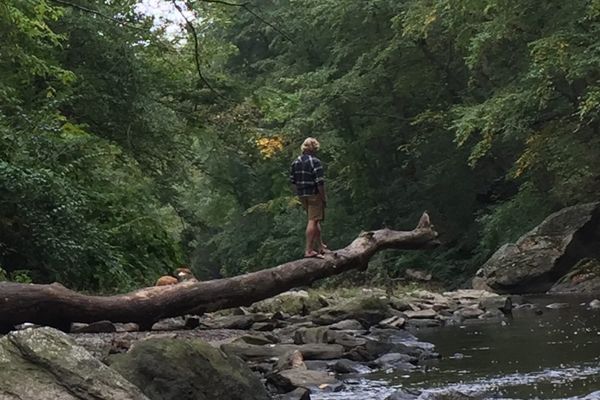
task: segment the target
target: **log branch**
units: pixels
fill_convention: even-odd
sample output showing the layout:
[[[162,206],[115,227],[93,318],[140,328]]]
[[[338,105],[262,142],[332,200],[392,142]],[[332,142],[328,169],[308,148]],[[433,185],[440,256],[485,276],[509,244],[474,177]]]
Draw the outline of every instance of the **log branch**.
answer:
[[[289,262],[273,268],[230,278],[201,282],[184,282],[177,285],[145,288],[125,294],[110,296],[91,296],[72,291],[57,283],[46,285],[38,284],[0,283],[0,330],[7,330],[20,323],[28,322],[56,327],[67,331],[72,322],[92,322],[102,320],[117,322],[137,322],[142,329],[150,329],[153,323],[163,318],[214,311],[239,306],[247,306],[257,301],[271,297],[295,287],[308,285],[317,280],[350,270],[366,268],[371,257],[380,250],[391,248],[411,250],[432,248],[439,244],[436,232],[430,223],[428,214],[424,213],[417,227],[411,231],[397,231],[386,229],[361,233],[351,244],[342,249],[326,254],[324,259],[307,258]]]

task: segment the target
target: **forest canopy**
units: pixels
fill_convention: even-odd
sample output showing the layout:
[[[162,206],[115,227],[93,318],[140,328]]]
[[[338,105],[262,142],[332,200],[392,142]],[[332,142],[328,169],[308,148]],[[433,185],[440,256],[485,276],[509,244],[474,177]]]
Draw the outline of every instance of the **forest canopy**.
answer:
[[[403,229],[412,227],[424,209],[428,209],[444,244],[429,253],[384,253],[376,259],[367,274],[352,278],[374,283],[401,276],[406,268],[425,268],[447,284],[459,284],[502,244],[513,240],[560,207],[593,200],[600,196],[600,1],[466,0],[338,0],[164,1],[180,18],[179,34],[142,11],[135,0],[7,0],[0,4],[0,279],[43,283],[57,281],[72,288],[96,292],[114,292],[147,285],[182,264],[190,265],[200,279],[230,276],[274,266],[301,256],[304,237],[304,211],[291,193],[286,174],[305,136],[320,139],[329,195],[324,234],[331,248],[346,246],[361,230],[388,227]]]

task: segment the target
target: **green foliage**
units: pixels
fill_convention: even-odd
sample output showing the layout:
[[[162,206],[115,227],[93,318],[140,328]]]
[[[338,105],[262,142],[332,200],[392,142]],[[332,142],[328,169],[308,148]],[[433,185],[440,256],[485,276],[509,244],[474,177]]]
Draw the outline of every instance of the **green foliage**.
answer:
[[[382,283],[401,276],[406,268],[430,269],[436,278],[458,285],[500,245],[521,235],[559,207],[597,199],[600,192],[599,121],[600,7],[598,1],[469,0],[261,1],[247,3],[261,18],[243,8],[203,1],[189,4],[200,45],[196,50],[193,38],[173,38],[134,10],[133,2],[85,0],[77,7],[60,7],[56,2],[19,0],[0,4],[0,259],[5,279],[39,282],[59,281],[71,287],[93,291],[123,290],[152,283],[156,277],[188,261],[201,279],[253,271],[298,258],[303,250],[305,216],[287,184],[287,170],[305,136],[316,136],[321,141],[329,198],[324,236],[330,247],[344,246],[362,230],[382,228],[412,229],[424,209],[428,209],[445,245],[431,253],[390,252],[376,258],[367,272],[332,280],[336,284],[366,280]]]
[[[69,40],[75,32],[87,32],[97,36],[94,17],[79,14],[78,24],[68,25],[70,31],[57,32],[53,25],[62,25],[73,11],[60,9],[47,2],[16,1],[0,7],[0,28],[4,33],[0,69],[3,73],[0,84],[3,101],[0,107],[0,189],[3,200],[0,206],[0,258],[10,280],[21,282],[45,282],[58,281],[75,288],[105,291],[123,290],[152,282],[156,276],[180,263],[181,255],[172,208],[162,203],[154,181],[140,169],[140,162],[123,151],[122,147],[104,138],[110,136],[108,129],[97,130],[88,118],[110,125],[120,123],[116,115],[133,115],[130,109],[115,110],[124,100],[116,82],[110,87],[95,87],[93,96],[114,108],[112,115],[103,115],[98,109],[86,108],[85,113],[76,109],[73,104],[84,105],[85,89],[91,80],[63,59],[65,46],[71,51],[83,53],[84,45]],[[173,112],[152,109],[156,121],[165,121]],[[134,57],[135,47],[124,47],[112,42],[119,52]],[[92,63],[98,75],[105,72],[103,64]],[[111,76],[123,76],[121,70]]]
[[[600,190],[597,154],[598,11],[595,2],[580,1],[576,3],[490,0],[434,1],[425,0],[344,2],[303,0],[293,6],[281,1],[260,2],[264,18],[280,23],[286,37],[242,10],[230,10],[228,24],[207,25],[206,34],[223,47],[237,47],[225,69],[251,96],[228,108],[232,113],[242,105],[258,112],[239,123],[238,140],[254,130],[282,136],[288,145],[279,157],[264,161],[247,155],[228,153],[253,173],[251,178],[238,180],[240,171],[209,180],[215,188],[234,180],[238,196],[228,196],[229,218],[213,225],[209,218],[200,218],[212,229],[212,263],[230,275],[290,259],[301,249],[303,217],[297,209],[272,206],[284,203],[290,192],[280,182],[302,139],[310,134],[322,140],[322,157],[326,163],[330,202],[324,236],[335,246],[346,245],[360,230],[387,226],[410,230],[423,209],[428,209],[447,246],[432,254],[394,254],[376,259],[364,279],[382,280],[401,275],[406,267],[426,268],[447,282],[459,283],[504,242],[515,239],[556,209],[578,202],[593,200]],[[269,177],[274,184],[257,186],[256,179]]]
[[[513,242],[522,234],[532,228],[552,212],[555,206],[547,196],[543,193],[537,192],[531,185],[526,184],[521,189],[513,198],[494,207],[479,218],[478,221],[482,226],[482,236],[480,240],[479,249],[481,257],[483,258],[489,255],[504,243]]]

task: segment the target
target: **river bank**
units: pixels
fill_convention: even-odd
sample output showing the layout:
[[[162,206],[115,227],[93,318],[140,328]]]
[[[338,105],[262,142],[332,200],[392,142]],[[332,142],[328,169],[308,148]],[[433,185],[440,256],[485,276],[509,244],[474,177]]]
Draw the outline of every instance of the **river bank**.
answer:
[[[111,367],[140,352],[145,360],[140,366],[134,361],[123,370],[147,370],[148,354],[155,354],[151,343],[166,349],[178,343],[208,343],[225,355],[235,355],[243,360],[272,398],[289,400],[384,399],[532,398],[533,392],[525,389],[533,385],[542,395],[581,396],[600,389],[596,383],[597,359],[593,348],[599,344],[597,303],[591,297],[559,296],[501,296],[483,291],[468,290],[440,293],[423,290],[410,290],[392,295],[380,289],[367,288],[330,292],[303,290],[289,292],[247,307],[198,316],[169,319],[156,323],[151,332],[139,332],[134,324],[75,324],[69,338],[87,350],[96,359]],[[163,386],[181,389],[188,384],[165,377],[178,367],[188,374],[190,369],[211,367],[195,365],[185,351],[178,359],[157,359],[154,371],[143,373],[163,382]],[[235,377],[226,377],[221,385],[234,384]],[[148,378],[133,374],[129,379],[142,379],[137,384]],[[155,399],[171,399],[163,393]],[[568,381],[569,374],[578,377]]]

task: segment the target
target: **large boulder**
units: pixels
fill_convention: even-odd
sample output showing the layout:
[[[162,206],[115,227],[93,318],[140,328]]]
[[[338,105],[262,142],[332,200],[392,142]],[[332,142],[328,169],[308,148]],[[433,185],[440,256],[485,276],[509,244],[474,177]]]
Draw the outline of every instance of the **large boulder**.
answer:
[[[596,259],[583,259],[574,266],[571,271],[560,279],[549,291],[551,293],[596,293],[600,292],[600,260]]]
[[[538,226],[523,236],[515,243],[507,244],[501,247],[484,265],[480,274],[486,284],[494,290],[501,293],[529,293],[544,292],[548,290],[580,260],[584,258],[600,258],[600,203],[589,203],[563,209],[549,216]]]
[[[51,328],[39,328],[12,332],[0,339],[0,399],[13,400],[77,400],[84,399],[107,400],[148,400],[141,390],[128,381],[124,377],[95,358],[83,348],[75,344],[66,334]]]
[[[128,353],[116,355],[111,360],[111,367],[118,371],[129,380],[142,389],[148,398],[158,400],[208,400],[219,399],[242,400],[268,400],[269,396],[257,376],[237,357],[226,355],[221,351],[198,339],[179,340],[159,339],[148,339],[135,344]]]

